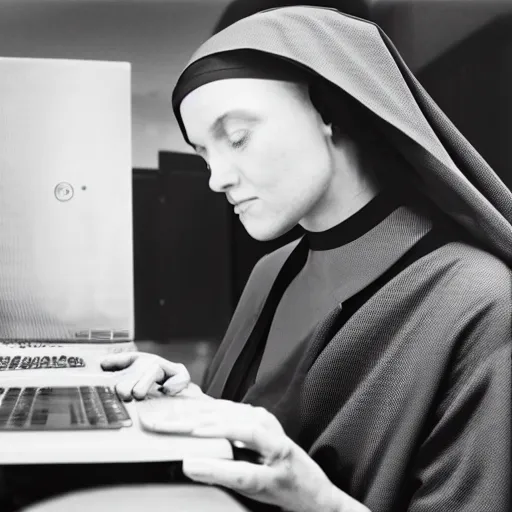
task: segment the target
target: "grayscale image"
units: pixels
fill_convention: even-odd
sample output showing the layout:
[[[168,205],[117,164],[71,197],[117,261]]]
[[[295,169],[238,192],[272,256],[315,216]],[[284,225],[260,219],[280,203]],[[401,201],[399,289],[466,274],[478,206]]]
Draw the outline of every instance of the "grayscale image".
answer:
[[[299,2],[280,0],[2,0],[0,8],[0,512],[168,512],[510,512],[512,452],[512,144],[512,0],[348,0]]]

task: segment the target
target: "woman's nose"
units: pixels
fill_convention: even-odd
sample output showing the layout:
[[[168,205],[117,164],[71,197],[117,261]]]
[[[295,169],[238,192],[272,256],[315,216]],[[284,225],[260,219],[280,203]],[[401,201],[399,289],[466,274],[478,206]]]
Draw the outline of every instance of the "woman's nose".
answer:
[[[211,160],[208,166],[210,173],[209,186],[212,191],[217,192],[225,192],[238,183],[239,177],[238,173],[235,168],[231,163],[217,161],[213,162]]]

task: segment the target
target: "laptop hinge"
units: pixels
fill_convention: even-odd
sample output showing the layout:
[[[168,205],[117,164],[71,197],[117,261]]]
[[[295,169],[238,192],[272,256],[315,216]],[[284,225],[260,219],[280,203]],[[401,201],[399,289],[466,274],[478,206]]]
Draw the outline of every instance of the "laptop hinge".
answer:
[[[131,341],[130,334],[128,330],[120,329],[93,329],[89,330],[85,330],[79,331],[75,333],[75,340],[96,342],[101,341]]]

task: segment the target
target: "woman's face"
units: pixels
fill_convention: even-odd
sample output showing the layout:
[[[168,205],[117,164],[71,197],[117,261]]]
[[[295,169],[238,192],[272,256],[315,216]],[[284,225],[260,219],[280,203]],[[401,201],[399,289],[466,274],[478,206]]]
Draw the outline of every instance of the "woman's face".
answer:
[[[330,127],[325,125],[310,101],[306,86],[286,82],[257,79],[226,79],[203,85],[186,96],[179,108],[188,137],[199,155],[205,159],[210,168],[209,186],[213,191],[225,193],[248,233],[257,240],[270,240],[282,235],[319,208],[332,180],[333,164]]]

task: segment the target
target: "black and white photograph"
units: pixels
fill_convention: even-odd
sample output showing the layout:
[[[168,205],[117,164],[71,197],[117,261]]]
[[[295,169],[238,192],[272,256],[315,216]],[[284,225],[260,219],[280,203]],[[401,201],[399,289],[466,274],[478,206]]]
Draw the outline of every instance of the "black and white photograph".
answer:
[[[301,2],[289,0],[0,0],[0,512],[512,512],[512,0],[332,0]]]

